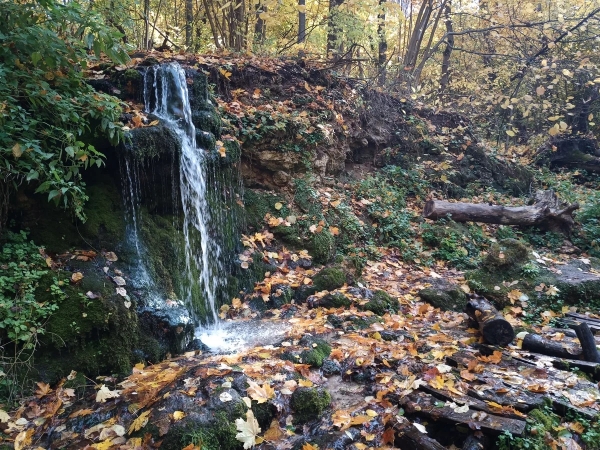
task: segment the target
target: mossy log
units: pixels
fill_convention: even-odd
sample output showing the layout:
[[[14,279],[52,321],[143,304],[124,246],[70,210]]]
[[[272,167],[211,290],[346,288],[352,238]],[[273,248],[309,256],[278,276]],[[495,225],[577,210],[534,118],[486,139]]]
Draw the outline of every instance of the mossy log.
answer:
[[[467,203],[459,202],[453,203],[441,200],[430,200],[425,203],[423,213],[424,218],[435,220],[446,218],[450,218],[456,222],[477,222],[510,225],[537,226],[553,231],[569,234],[574,224],[572,213],[580,206],[576,203],[568,205],[561,204],[553,190],[537,191],[534,204],[529,206],[510,207],[497,205]]]
[[[487,436],[483,435],[479,436],[475,436],[475,434],[470,434],[467,438],[461,448],[463,450],[483,450],[489,448],[489,440]]]
[[[507,346],[514,339],[515,335],[513,327],[495,307],[485,298],[481,296],[473,294],[470,298],[465,310],[469,317],[477,323],[486,343],[493,345]]]
[[[531,352],[560,358],[573,359],[581,359],[582,353],[580,348],[570,349],[561,344],[560,342],[552,341],[545,339],[541,336],[533,333],[529,333],[523,338],[522,349]]]

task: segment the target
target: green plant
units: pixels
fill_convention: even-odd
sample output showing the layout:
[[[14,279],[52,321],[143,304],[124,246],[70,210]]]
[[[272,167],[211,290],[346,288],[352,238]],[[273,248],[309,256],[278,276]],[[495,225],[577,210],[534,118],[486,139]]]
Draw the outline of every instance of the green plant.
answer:
[[[120,104],[116,98],[97,92],[85,82],[83,71],[91,57],[89,50],[98,58],[103,53],[116,62],[124,62],[129,58],[118,42],[119,35],[106,26],[97,14],[77,1],[63,3],[50,0],[32,0],[28,2],[3,2],[0,27],[0,125],[0,175],[9,182],[34,181],[39,183],[36,192],[48,194],[48,199],[72,208],[78,217],[84,221],[83,205],[87,199],[80,171],[94,165],[102,166],[104,156],[85,140],[97,134],[106,137],[115,145],[123,134],[117,122],[121,111]]]
[[[33,352],[38,342],[38,335],[44,334],[44,324],[51,314],[58,309],[58,302],[66,297],[60,286],[65,283],[53,276],[38,246],[27,240],[27,234],[22,231],[18,233],[8,232],[0,257],[0,396],[10,401],[22,387],[24,375],[29,368]],[[44,295],[42,300],[39,295],[42,290],[48,290],[51,295]]]
[[[521,267],[521,273],[524,277],[532,279],[539,275],[540,271],[540,269],[538,265],[534,262],[528,262]]]

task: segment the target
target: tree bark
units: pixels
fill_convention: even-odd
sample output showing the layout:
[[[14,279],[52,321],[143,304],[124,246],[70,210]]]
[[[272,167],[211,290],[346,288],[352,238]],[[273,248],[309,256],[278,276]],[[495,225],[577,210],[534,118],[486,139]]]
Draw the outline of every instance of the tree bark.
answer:
[[[406,418],[397,416],[398,423],[395,424],[394,428],[397,432],[395,437],[394,446],[401,449],[422,450],[443,450],[447,447],[443,446],[436,441],[420,431],[408,420]]]
[[[379,41],[378,46],[378,61],[379,79],[378,81],[380,86],[384,86],[386,81],[387,48],[388,48],[386,37],[386,30],[385,23],[386,19],[385,8],[385,0],[379,0],[378,25],[378,37]]]
[[[469,317],[477,323],[485,341],[492,345],[505,346],[512,342],[515,336],[514,330],[512,326],[504,317],[488,300],[481,296],[475,295],[471,295],[466,307],[466,312]]]
[[[559,342],[547,340],[540,336],[529,332],[523,339],[522,348],[524,350],[539,354],[568,359],[580,359],[582,355],[581,353],[581,349],[572,349],[572,351],[565,347]]]
[[[297,43],[304,43],[306,39],[306,14],[305,10],[306,4],[306,0],[298,0],[299,11],[298,16],[298,21],[299,25],[298,30],[298,34]]]
[[[193,0],[185,0],[185,41],[186,49],[189,49],[191,47],[193,38]]]
[[[538,191],[534,204],[530,206],[510,207],[495,205],[465,203],[459,202],[455,203],[439,200],[428,200],[424,207],[423,216],[428,219],[436,220],[446,218],[450,218],[457,222],[477,222],[513,225],[541,226],[552,231],[557,231],[569,234],[574,224],[574,220],[572,216],[573,211],[580,207],[577,203],[570,205],[561,205],[553,191]]]
[[[448,1],[445,6],[444,10],[446,30],[448,36],[445,49],[444,48],[441,70],[440,89],[439,91],[442,95],[446,90],[448,86],[450,77],[450,58],[454,45],[453,24],[451,16],[451,1]]]
[[[263,45],[266,37],[266,24],[265,20],[260,15],[267,12],[267,7],[262,5],[262,4],[258,2],[256,12],[256,21],[254,29],[254,42],[259,45]]]
[[[581,322],[573,326],[581,345],[583,358],[586,362],[587,361],[595,363],[600,363],[600,355],[597,349],[594,337],[587,323]]]
[[[336,24],[336,15],[338,7],[342,4],[344,0],[329,0],[328,28],[327,41],[327,45],[326,49],[327,53],[327,58],[331,57],[336,61],[339,57],[338,53],[336,50],[336,46],[338,43],[338,36],[339,28]]]

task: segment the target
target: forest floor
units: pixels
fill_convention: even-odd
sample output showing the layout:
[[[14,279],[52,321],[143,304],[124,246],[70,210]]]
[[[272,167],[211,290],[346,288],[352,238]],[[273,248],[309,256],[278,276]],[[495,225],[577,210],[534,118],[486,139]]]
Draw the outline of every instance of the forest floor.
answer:
[[[18,408],[0,412],[1,444],[18,449],[82,448],[109,449],[169,448],[180,449],[256,448],[267,449],[444,449],[600,449],[598,365],[535,354],[520,348],[527,331],[568,348],[577,348],[577,340],[567,330],[556,328],[559,317],[582,311],[593,321],[600,317],[582,307],[557,302],[555,286],[538,284],[535,289],[547,304],[543,307],[530,302],[515,278],[505,278],[490,290],[503,293],[503,315],[517,332],[516,340],[504,347],[487,345],[476,325],[463,312],[439,309],[422,300],[419,293],[441,279],[467,294],[474,292],[465,269],[477,270],[493,246],[504,237],[528,239],[529,271],[543,266],[553,273],[572,260],[589,265],[589,255],[564,243],[563,237],[481,224],[467,228],[421,220],[425,198],[447,194],[459,184],[461,170],[472,171],[469,152],[478,145],[462,123],[451,127],[403,111],[401,133],[431,147],[431,155],[420,152],[409,170],[376,175],[376,154],[360,155],[351,164],[356,174],[332,186],[324,170],[318,182],[304,190],[306,208],[299,206],[301,188],[293,184],[265,196],[264,191],[274,187],[272,170],[260,167],[251,187],[270,202],[243,241],[245,249],[239,256],[240,271],[261,261],[272,268],[256,283],[253,291],[233,299],[220,310],[221,319],[231,334],[242,328],[278,330],[282,333],[269,341],[231,352],[194,350],[153,365],[138,364],[124,380],[109,376],[91,380],[74,373],[54,387],[39,381],[35,395],[22,400]],[[299,144],[320,130],[358,141],[382,137],[357,133],[356,92],[350,84],[337,80],[331,88],[319,72],[313,80],[303,81],[284,60],[169,54],[169,58],[214,72],[225,87],[216,101],[230,133],[242,122],[257,136],[266,122],[277,139],[264,139],[266,152],[281,146],[280,126],[298,130]],[[315,236],[326,233],[342,255],[342,261],[319,269],[308,252],[285,243],[286,229],[294,229],[294,239],[314,246]],[[526,199],[493,190],[486,180],[476,181],[477,188],[462,188],[454,197],[474,202],[521,205]],[[535,182],[542,188],[553,187],[564,197],[585,198],[597,185],[572,187],[577,175],[553,174],[541,171]],[[139,102],[129,102],[127,129],[152,126]],[[497,160],[530,164],[532,149],[520,149],[496,153]],[[329,270],[346,270],[349,261],[362,267],[352,276],[323,275]],[[87,74],[98,81],[107,77],[105,68],[94,67]],[[332,142],[329,164],[344,163],[335,159],[340,142]],[[123,72],[142,62],[142,57],[110,71]],[[255,80],[248,73],[260,74],[264,84],[249,90]],[[280,73],[286,74],[283,92],[275,89]],[[313,145],[311,157],[318,163],[319,152]],[[310,103],[293,103],[300,97],[310,97]],[[406,149],[395,141],[390,152]],[[247,158],[260,166],[259,156]],[[596,276],[597,271],[591,267],[584,272]],[[261,114],[277,119],[270,123]]]

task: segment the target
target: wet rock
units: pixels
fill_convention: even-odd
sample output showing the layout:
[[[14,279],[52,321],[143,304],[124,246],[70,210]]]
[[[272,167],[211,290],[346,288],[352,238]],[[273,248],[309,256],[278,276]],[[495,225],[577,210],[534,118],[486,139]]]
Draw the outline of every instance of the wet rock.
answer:
[[[351,305],[352,301],[341,292],[333,292],[321,298],[318,302],[319,306],[326,308],[336,308],[347,307]]]
[[[359,297],[365,299],[372,299],[373,297],[373,291],[370,290],[366,288],[356,287],[351,287],[348,289],[348,293],[357,297]]]
[[[274,284],[271,289],[270,300],[271,304],[270,307],[275,308],[279,308],[284,305],[290,303],[292,299],[294,294],[293,289],[289,285],[285,284]]]
[[[300,355],[301,363],[308,364],[313,367],[322,367],[324,360],[331,354],[331,346],[324,340],[307,335],[306,335],[300,340],[299,344],[308,347],[308,349],[303,351]]]
[[[313,285],[302,285],[296,289],[294,296],[294,300],[298,303],[304,303],[307,299],[310,296],[314,294],[318,291],[316,287]]]
[[[447,311],[447,310],[459,312],[463,312],[467,302],[467,297],[464,291],[459,286],[442,279],[432,279],[426,280],[432,285],[421,290],[418,295],[425,301],[437,308]]]
[[[317,388],[299,387],[293,392],[291,399],[290,404],[294,413],[293,415],[295,424],[302,424],[319,418],[324,410],[331,404],[331,396],[325,389]]]
[[[295,306],[293,305],[289,307],[288,307],[280,314],[279,318],[282,319],[289,319],[293,317],[299,309]]]
[[[397,313],[399,308],[399,304],[397,299],[392,298],[386,291],[379,290],[374,293],[372,299],[362,307],[366,310],[371,311],[379,316],[383,316],[386,312],[393,313]]]
[[[328,359],[327,359],[323,361],[323,364],[321,368],[322,372],[325,377],[329,377],[333,375],[337,375],[341,374],[341,367],[340,363],[334,360]]]
[[[195,338],[188,344],[185,350],[188,351],[193,351],[210,352],[210,348],[205,345],[200,339]]]
[[[343,318],[334,314],[330,314],[327,319],[327,322],[334,326],[336,328],[341,328],[344,322]]]

